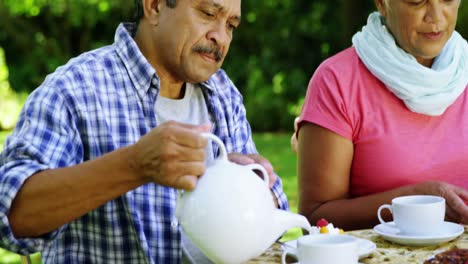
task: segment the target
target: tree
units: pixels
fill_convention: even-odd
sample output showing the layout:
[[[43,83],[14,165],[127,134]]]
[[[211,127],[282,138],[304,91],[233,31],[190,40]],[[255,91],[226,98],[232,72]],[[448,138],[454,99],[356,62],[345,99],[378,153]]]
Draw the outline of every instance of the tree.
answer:
[[[373,1],[365,0],[263,0],[261,1],[242,1],[243,21],[241,27],[235,31],[232,45],[224,67],[243,94],[249,119],[255,131],[291,130],[294,116],[300,112],[309,79],[319,64],[325,59],[351,45],[351,36],[365,25],[368,14],[375,9]],[[133,0],[0,0],[0,47],[4,47],[6,60],[9,67],[9,82],[16,91],[30,91],[42,83],[44,77],[71,58],[83,52],[112,43],[115,29],[120,21],[132,21]],[[468,36],[468,5],[463,3],[460,9],[459,22],[457,28],[464,37]]]

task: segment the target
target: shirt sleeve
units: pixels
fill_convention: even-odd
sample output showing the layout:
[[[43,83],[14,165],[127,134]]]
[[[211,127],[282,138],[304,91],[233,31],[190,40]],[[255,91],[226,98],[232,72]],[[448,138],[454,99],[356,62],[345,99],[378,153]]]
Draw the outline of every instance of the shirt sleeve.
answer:
[[[345,98],[349,92],[349,87],[345,87],[344,82],[340,81],[340,75],[329,65],[329,61],[326,61],[317,69],[309,83],[307,92],[299,122],[298,128],[300,129],[300,126],[303,121],[313,123],[330,130],[348,139],[352,140],[353,136],[353,128],[349,113],[350,108],[346,103]]]
[[[70,116],[60,95],[45,87],[40,87],[29,96],[22,110],[15,129],[5,142],[5,147],[0,157],[0,246],[14,252],[24,255],[43,250],[47,243],[56,237],[64,227],[40,237],[30,238],[17,238],[13,235],[8,218],[9,211],[12,203],[25,181],[34,174],[40,171],[66,166],[74,163],[82,155],[78,155],[82,150],[78,147],[76,134],[72,128]]]
[[[224,89],[230,91],[228,99],[224,100],[230,102],[228,109],[232,110],[232,114],[228,111],[226,115],[230,117],[228,122],[230,123],[229,130],[231,135],[226,145],[228,152],[232,152],[246,154],[258,154],[254,141],[253,141],[251,128],[246,116],[246,110],[243,101],[243,97],[235,86],[223,71],[223,75],[222,78],[228,87]],[[287,198],[283,190],[281,178],[278,175],[271,190],[277,199],[280,209],[289,210],[289,206]]]

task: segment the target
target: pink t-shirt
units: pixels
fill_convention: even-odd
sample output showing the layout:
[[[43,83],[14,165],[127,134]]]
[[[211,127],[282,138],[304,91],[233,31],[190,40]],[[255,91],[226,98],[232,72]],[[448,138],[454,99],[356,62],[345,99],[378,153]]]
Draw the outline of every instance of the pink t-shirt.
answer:
[[[300,121],[307,121],[324,127],[352,141],[354,145],[354,154],[351,172],[351,183],[350,192],[352,196],[360,196],[380,192],[404,185],[430,180],[440,180],[468,189],[468,94],[467,89],[441,116],[433,117],[412,112],[375,77],[371,74],[360,60],[354,48],[348,48],[322,63],[310,81]]]

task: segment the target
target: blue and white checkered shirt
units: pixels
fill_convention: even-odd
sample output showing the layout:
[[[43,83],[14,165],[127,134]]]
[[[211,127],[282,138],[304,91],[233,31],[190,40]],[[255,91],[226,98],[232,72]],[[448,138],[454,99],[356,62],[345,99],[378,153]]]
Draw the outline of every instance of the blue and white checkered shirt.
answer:
[[[62,227],[57,230],[39,238],[17,239],[13,236],[7,217],[12,202],[25,180],[38,171],[75,165],[137,142],[139,138],[157,126],[154,109],[159,90],[159,79],[154,69],[139,50],[132,37],[135,31],[135,24],[122,24],[117,28],[114,44],[78,56],[48,76],[42,85],[31,94],[25,104],[14,132],[6,139],[4,151],[0,154],[0,246],[22,254],[42,251],[43,263],[179,263],[181,259],[180,230],[175,214],[176,189],[154,184],[146,184],[115,199]],[[203,90],[209,111],[214,121],[213,133],[220,137],[229,152],[256,153],[241,95],[223,70],[219,70],[207,82],[197,85]],[[273,188],[282,209],[288,209],[287,200],[282,190],[281,181],[277,180]],[[215,155],[218,148],[213,144]]]

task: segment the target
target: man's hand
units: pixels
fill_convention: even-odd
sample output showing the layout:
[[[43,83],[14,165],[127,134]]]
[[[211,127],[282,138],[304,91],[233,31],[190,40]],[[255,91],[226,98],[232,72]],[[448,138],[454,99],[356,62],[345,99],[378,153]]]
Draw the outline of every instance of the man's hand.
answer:
[[[271,188],[276,180],[276,174],[274,174],[273,168],[271,164],[268,160],[261,156],[257,154],[249,154],[231,153],[229,154],[228,155],[228,159],[232,162],[242,165],[247,165],[257,163],[264,167],[268,174],[269,175],[262,175],[269,177],[269,187]]]
[[[195,126],[169,121],[157,127],[144,136],[133,146],[134,157],[130,162],[132,167],[136,174],[145,178],[150,182],[154,182],[166,186],[182,189],[191,190],[195,188],[198,177],[205,172],[205,159],[206,157],[205,148],[207,144],[207,139],[201,136],[201,132],[209,132],[210,125]]]
[[[417,184],[413,185],[412,187],[414,194],[423,194],[440,196],[446,199],[446,220],[455,222],[463,224],[468,224],[468,190],[460,187],[449,184],[444,182],[434,181],[430,181]]]

